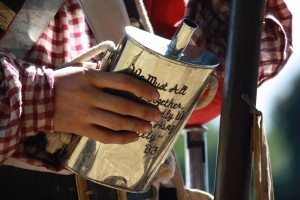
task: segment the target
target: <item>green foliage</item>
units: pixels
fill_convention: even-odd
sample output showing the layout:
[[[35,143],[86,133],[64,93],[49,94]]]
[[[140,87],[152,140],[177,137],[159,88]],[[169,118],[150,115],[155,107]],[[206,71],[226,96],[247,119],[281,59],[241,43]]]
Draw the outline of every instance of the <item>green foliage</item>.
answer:
[[[276,105],[271,116],[273,121],[273,123],[269,130],[266,130],[270,153],[273,177],[273,181],[275,194],[275,199],[293,200],[300,199],[300,190],[298,189],[300,184],[300,171],[299,173],[300,165],[300,125],[299,127],[300,119],[300,106],[297,104],[300,103],[300,84],[300,78],[294,83],[292,91],[289,95],[279,101]],[[218,121],[215,121],[207,125],[208,129],[207,138],[208,163],[209,169],[209,192],[214,195],[214,184],[216,164],[219,127]],[[182,134],[174,147],[177,154],[184,180],[185,180],[184,155],[184,137]],[[250,199],[254,198],[252,193]]]
[[[207,148],[208,158],[209,188],[209,192],[214,195],[214,180],[215,176],[216,158],[218,139],[218,127],[215,122],[207,125],[208,130],[207,135]],[[184,182],[186,177],[185,174],[185,158],[184,154],[185,148],[185,142],[184,135],[180,135],[180,136],[176,143],[174,147],[180,166]]]
[[[271,159],[272,163],[275,193],[275,198],[279,199],[290,200],[300,199],[300,190],[298,189],[300,184],[300,175],[299,171],[300,165],[300,148],[299,144],[300,140],[300,128],[299,124],[300,120],[300,109],[299,105],[300,99],[300,95],[298,91],[300,91],[300,77],[291,86],[291,92],[287,96],[283,96],[279,102],[276,105],[272,115],[274,120],[274,123],[272,127],[272,131],[269,136],[269,140]]]

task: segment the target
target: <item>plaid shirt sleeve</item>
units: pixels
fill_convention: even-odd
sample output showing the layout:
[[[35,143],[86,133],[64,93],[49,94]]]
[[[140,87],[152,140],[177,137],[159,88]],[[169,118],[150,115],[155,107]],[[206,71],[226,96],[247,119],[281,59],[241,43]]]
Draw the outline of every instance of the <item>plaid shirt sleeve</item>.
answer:
[[[216,76],[218,77],[219,87],[216,95],[210,104],[204,108],[194,111],[187,124],[189,125],[200,124],[205,124],[219,115],[221,111],[222,92],[223,88],[222,87],[224,80],[227,49],[230,14],[230,1],[226,0],[189,0],[186,11],[186,17],[196,22],[199,27],[193,37],[192,40],[195,44],[215,53],[219,59],[220,63],[219,67],[216,70]],[[283,0],[268,0],[266,7],[265,24],[263,25],[261,41],[260,62],[258,78],[258,86],[262,84],[267,80],[277,75],[286,63],[292,52],[292,38],[291,34],[292,20],[292,16]]]
[[[11,54],[0,49],[0,89],[1,93],[0,100],[0,164],[11,155],[19,148],[20,142],[24,137],[35,135],[40,131],[52,131],[53,129],[52,123],[53,115],[53,76],[52,69],[47,69],[43,67],[37,67],[29,63],[17,59]]]
[[[260,64],[259,71],[258,84],[260,85],[265,81],[277,75],[286,63],[292,52],[292,29],[291,31],[292,23],[292,16],[283,0],[267,0],[265,23],[262,32]],[[205,48],[215,53],[218,57],[220,61],[220,65],[217,70],[216,74],[222,78],[224,77],[225,67],[225,61],[227,50],[227,39],[229,26],[230,8],[230,3],[226,0],[190,0],[187,6],[186,13],[186,17],[195,21],[200,26],[193,38],[193,40],[196,44]]]
[[[19,167],[33,168],[44,171],[54,171],[57,173],[70,173],[62,167],[55,167],[45,162],[31,157],[26,154],[24,150],[24,142],[29,136],[36,135],[40,132],[48,133],[53,131],[53,81],[53,70],[60,65],[93,46],[97,43],[88,26],[85,20],[84,14],[77,0],[66,0],[63,4],[54,18],[49,24],[33,47],[28,53],[27,57],[23,60],[18,60],[10,53],[0,50],[0,89],[1,93],[0,106],[0,162],[5,164],[9,163],[15,165],[16,160]]]

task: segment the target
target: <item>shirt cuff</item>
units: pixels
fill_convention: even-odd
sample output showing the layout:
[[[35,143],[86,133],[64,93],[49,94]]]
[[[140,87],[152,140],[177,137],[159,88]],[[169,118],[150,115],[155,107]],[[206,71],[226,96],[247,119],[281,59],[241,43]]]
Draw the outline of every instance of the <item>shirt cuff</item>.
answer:
[[[54,77],[52,69],[48,69],[44,67],[37,67],[33,65],[29,64],[25,69],[22,81],[23,111],[21,120],[24,124],[22,126],[22,133],[25,133],[25,136],[29,136],[34,135],[41,131],[46,132],[53,132],[53,125],[54,103]]]

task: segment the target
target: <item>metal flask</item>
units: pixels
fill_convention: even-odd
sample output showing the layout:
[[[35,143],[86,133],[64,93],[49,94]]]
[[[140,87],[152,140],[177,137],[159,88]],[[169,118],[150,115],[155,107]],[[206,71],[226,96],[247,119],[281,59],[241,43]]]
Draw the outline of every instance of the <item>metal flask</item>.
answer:
[[[149,189],[160,166],[168,156],[194,108],[197,103],[200,96],[206,88],[213,73],[218,64],[218,60],[215,55],[210,52],[202,51],[191,46],[187,47],[192,36],[197,27],[197,25],[191,21],[184,19],[180,27],[172,40],[165,39],[155,35],[133,27],[126,27],[126,34],[124,38],[120,43],[116,51],[111,53],[107,52],[106,57],[108,57],[108,70],[122,73],[126,73],[149,82],[157,87],[160,94],[160,100],[153,102],[147,102],[158,106],[163,114],[163,120],[153,123],[153,130],[148,133],[137,133],[140,138],[136,142],[124,145],[110,144],[104,144],[85,137],[74,135],[70,144],[66,145],[60,158],[65,167],[89,180],[106,186],[131,192],[142,192]],[[137,101],[142,99],[136,97]]]

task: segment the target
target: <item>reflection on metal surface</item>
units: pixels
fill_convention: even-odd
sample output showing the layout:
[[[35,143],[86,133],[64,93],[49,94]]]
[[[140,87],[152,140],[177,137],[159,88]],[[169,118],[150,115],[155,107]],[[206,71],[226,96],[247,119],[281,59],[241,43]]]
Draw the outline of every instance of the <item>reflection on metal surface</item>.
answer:
[[[181,58],[176,59],[168,57],[170,49],[169,45],[171,41],[132,27],[126,27],[126,35],[118,47],[117,51],[112,54],[108,63],[108,70],[120,73],[126,73],[148,82],[155,86],[160,93],[160,99],[153,102],[144,102],[153,104],[157,106],[163,114],[163,119],[158,122],[152,122],[153,130],[148,133],[137,133],[140,139],[136,142],[124,145],[110,144],[105,144],[91,140],[85,137],[74,136],[71,143],[65,149],[65,153],[61,157],[61,161],[66,167],[90,180],[107,186],[132,192],[141,192],[148,190],[159,167],[167,157],[180,133],[187,121],[200,96],[207,85],[213,72],[218,64],[217,58],[211,52],[204,52],[195,47],[188,46]],[[182,34],[177,40],[190,41],[191,34],[184,39]],[[133,98],[142,101],[139,97],[129,94]]]
[[[204,191],[209,192],[209,180],[208,173],[207,150],[207,127],[200,125],[194,125],[192,126],[186,126],[184,130],[185,138],[185,146],[186,144],[185,153],[186,186],[187,188],[198,189]]]
[[[177,31],[173,38],[168,46],[168,50],[166,55],[171,58],[178,59],[182,56],[185,49],[189,43],[192,36],[196,30],[197,29],[197,25],[193,22],[189,20],[185,19],[184,19],[182,24],[181,25],[181,26]]]

